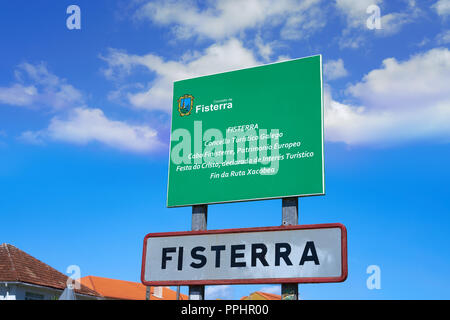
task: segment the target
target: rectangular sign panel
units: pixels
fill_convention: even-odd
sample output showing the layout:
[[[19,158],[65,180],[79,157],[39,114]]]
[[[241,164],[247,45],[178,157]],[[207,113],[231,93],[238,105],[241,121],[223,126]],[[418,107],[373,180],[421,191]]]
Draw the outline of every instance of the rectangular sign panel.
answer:
[[[172,207],[276,198],[324,194],[323,131],[322,56],[310,57],[174,82],[174,87],[168,181],[167,206]]]
[[[219,230],[148,234],[144,240],[144,245],[141,280],[146,286],[233,284],[278,283],[302,283],[341,282],[347,278],[347,239],[345,227],[341,224],[323,224],[319,225],[288,226],[260,228]]]

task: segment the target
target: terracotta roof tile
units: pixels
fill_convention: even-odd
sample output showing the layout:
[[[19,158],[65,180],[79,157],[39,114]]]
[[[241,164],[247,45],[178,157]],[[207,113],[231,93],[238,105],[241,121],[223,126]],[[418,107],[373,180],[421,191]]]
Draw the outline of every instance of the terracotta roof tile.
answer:
[[[65,290],[68,277],[62,273],[12,245],[8,244],[2,244],[0,247],[0,281],[20,282],[55,288]],[[75,289],[76,293],[94,296],[99,296],[99,294],[85,286],[81,285],[81,289]]]
[[[146,300],[146,286],[140,283],[94,276],[87,276],[80,279],[82,284],[97,292],[103,296],[108,298],[128,300]],[[150,296],[150,300],[176,300],[176,292],[167,287],[163,287],[162,294],[162,298],[158,298],[153,295],[154,291],[154,287],[151,287],[150,292],[152,293]],[[180,293],[180,300],[186,300],[189,298],[185,295]]]
[[[268,293],[259,291],[255,292],[262,296],[266,298],[266,300],[281,300],[281,296],[276,294]]]
[[[252,293],[248,296],[245,296],[240,299],[241,300],[281,300],[281,296],[279,295],[268,293],[260,291],[257,291]]]

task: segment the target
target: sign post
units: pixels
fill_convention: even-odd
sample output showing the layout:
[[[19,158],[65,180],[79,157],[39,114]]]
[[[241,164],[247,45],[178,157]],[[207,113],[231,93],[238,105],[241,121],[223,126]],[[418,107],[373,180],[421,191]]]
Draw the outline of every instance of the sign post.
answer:
[[[298,225],[298,198],[282,198],[282,225],[285,226]],[[288,284],[281,284],[281,292],[282,300],[298,300],[298,283],[290,283]]]
[[[192,231],[199,231],[207,229],[207,217],[208,205],[197,205],[192,207]],[[193,285],[189,287],[189,300],[204,300],[205,290],[205,285]]]

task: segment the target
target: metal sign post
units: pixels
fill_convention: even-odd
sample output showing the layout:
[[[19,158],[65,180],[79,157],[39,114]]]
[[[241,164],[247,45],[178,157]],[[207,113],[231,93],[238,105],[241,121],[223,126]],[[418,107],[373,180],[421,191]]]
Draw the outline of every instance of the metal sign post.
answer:
[[[282,198],[282,226],[296,225],[298,224],[298,197],[292,198]],[[289,283],[287,284],[282,284],[281,287],[282,300],[298,300],[298,283]]]
[[[150,286],[146,286],[146,300],[150,300],[151,299],[150,295],[151,297],[151,288]]]
[[[192,207],[192,231],[199,231],[207,229],[207,213],[208,205],[197,205]],[[189,288],[189,300],[205,300],[205,285],[190,285]]]

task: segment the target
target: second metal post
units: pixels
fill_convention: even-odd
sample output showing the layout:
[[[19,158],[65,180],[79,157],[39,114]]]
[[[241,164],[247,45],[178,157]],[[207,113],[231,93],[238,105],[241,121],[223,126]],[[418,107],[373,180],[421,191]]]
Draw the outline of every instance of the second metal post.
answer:
[[[282,198],[282,226],[294,225],[298,225],[298,197],[292,198]],[[282,284],[281,287],[282,300],[298,300],[298,283],[290,283],[288,284]]]
[[[192,206],[192,231],[207,230],[207,209],[208,209],[207,205]],[[205,300],[205,285],[199,285],[197,286],[189,286],[189,300]]]

